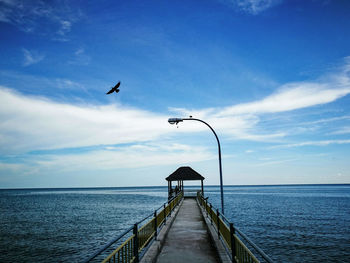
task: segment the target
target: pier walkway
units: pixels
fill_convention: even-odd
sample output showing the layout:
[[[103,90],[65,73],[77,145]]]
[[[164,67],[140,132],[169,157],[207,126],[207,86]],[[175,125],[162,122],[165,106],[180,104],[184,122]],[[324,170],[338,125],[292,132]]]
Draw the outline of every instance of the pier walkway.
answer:
[[[203,219],[195,198],[185,198],[172,226],[167,235],[163,246],[157,259],[156,263],[199,262],[219,262],[216,250],[213,246],[209,236],[206,224]]]
[[[93,260],[98,260],[103,257],[103,263],[144,263],[211,262],[229,263],[233,262],[258,263],[263,262],[274,263],[269,257],[217,209],[204,196],[203,182],[204,177],[190,167],[181,167],[166,178],[168,182],[168,200],[152,213],[136,223],[121,234],[114,238],[85,260],[84,263],[89,263]],[[196,190],[194,196],[191,190],[186,193],[183,187],[183,180],[201,180],[201,191]],[[171,183],[177,181],[177,185],[174,190]]]
[[[109,255],[103,261],[103,263],[125,263],[138,262],[143,263],[212,262],[219,262],[223,263],[234,262],[258,263],[262,262],[273,263],[271,259],[243,233],[236,227],[223,215],[208,202],[208,198],[204,198],[201,192],[197,192],[197,198],[184,198],[184,192],[180,191],[176,196],[169,200],[151,214],[135,224],[120,235],[109,242],[84,261],[86,263],[96,260],[105,255]],[[115,249],[114,248],[118,241],[119,243]]]

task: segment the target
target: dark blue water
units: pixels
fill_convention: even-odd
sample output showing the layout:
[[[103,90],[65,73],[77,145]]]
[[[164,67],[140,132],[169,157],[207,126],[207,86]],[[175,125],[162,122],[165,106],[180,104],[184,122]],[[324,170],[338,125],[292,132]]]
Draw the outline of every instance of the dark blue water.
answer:
[[[287,186],[229,187],[225,188],[225,216],[249,237],[273,259],[277,262],[350,262],[350,185],[300,185],[298,186]],[[206,194],[216,207],[221,207],[218,189],[207,189]]]
[[[35,262],[62,261],[78,262],[137,221],[146,216],[165,202],[167,197],[167,187],[155,187],[153,188],[60,189],[17,190],[0,190],[0,262]],[[275,262],[350,262],[350,185],[302,185],[298,186],[265,186],[225,187],[225,215],[267,253]],[[221,208],[219,187],[205,187],[205,193],[216,207]]]

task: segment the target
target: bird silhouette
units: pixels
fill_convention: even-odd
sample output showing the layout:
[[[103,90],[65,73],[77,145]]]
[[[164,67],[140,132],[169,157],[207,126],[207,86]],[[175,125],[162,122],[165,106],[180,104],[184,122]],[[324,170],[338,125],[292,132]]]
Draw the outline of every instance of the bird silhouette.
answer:
[[[120,80],[115,86],[111,88],[112,89],[105,94],[110,94],[114,92],[118,93],[120,90],[119,91],[120,82]]]

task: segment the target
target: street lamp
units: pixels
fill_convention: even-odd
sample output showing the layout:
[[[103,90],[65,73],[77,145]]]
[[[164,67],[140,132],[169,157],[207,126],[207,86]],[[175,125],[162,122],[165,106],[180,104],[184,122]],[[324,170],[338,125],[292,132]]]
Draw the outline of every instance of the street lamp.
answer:
[[[208,126],[214,134],[216,138],[218,145],[219,164],[220,177],[220,181],[221,199],[221,204],[222,214],[224,214],[224,205],[223,186],[222,172],[221,155],[221,149],[219,140],[217,135],[214,130],[209,124],[202,120],[194,118],[193,119],[191,115],[189,118],[169,118],[168,121],[171,124],[177,124],[186,120],[190,120],[197,121],[201,122]]]

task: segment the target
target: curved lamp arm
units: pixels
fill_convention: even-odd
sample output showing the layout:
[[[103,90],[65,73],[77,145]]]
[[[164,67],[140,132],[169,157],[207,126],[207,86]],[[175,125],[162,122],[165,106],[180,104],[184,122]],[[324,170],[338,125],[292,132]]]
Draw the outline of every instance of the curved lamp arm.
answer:
[[[190,118],[169,118],[168,121],[171,124],[177,124],[186,120],[190,120],[197,121],[201,122],[208,126],[214,134],[218,144],[218,149],[219,163],[220,181],[221,200],[221,206],[222,214],[224,214],[224,205],[223,186],[222,172],[221,155],[221,148],[219,139],[216,133],[212,127],[206,122],[200,119],[194,118],[193,119],[190,115]]]

